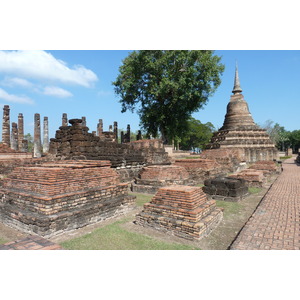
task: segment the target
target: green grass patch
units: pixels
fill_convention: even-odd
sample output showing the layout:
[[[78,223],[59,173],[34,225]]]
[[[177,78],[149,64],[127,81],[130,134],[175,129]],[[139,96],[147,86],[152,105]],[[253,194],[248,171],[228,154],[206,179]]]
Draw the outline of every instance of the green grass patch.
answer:
[[[248,189],[249,193],[254,194],[261,192],[262,188],[254,187],[249,187]]]
[[[154,195],[149,194],[133,193],[129,193],[129,194],[137,197],[136,200],[136,205],[139,206],[143,206],[145,203],[150,202]]]
[[[283,156],[278,158],[281,160],[285,160],[293,157],[291,156]]]
[[[8,241],[0,237],[0,245],[3,244],[7,243]]]
[[[204,187],[204,184],[197,184],[196,187]]]
[[[189,157],[185,157],[182,159],[200,159],[200,156],[187,156]]]
[[[175,243],[166,243],[150,237],[140,234],[128,231],[121,226],[121,225],[129,220],[125,218],[121,220],[114,223],[98,229],[89,234],[60,243],[64,249],[75,250],[201,250],[191,246]]]
[[[229,202],[220,200],[216,200],[216,206],[224,209],[223,214],[224,218],[226,218],[232,215],[234,215],[238,213],[242,210],[243,206],[238,202]]]

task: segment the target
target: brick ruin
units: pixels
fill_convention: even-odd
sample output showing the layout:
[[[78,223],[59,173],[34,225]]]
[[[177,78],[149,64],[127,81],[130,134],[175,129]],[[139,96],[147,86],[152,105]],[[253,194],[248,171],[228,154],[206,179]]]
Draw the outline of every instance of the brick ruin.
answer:
[[[156,140],[146,141],[141,141],[119,144],[113,130],[108,132],[103,131],[103,124],[101,119],[97,127],[99,136],[88,132],[89,128],[82,125],[82,119],[73,119],[69,120],[70,126],[61,126],[56,132],[55,138],[50,139],[50,143],[48,159],[57,159],[68,160],[72,159],[103,160],[110,160],[113,168],[116,168],[124,181],[128,181],[135,177],[144,165],[159,164],[169,164],[170,162],[167,153],[165,152],[161,141]],[[118,125],[115,122],[115,133]]]
[[[209,200],[200,187],[180,186],[174,186],[164,187],[160,188],[149,204],[145,203],[143,211],[136,215],[135,224],[142,226],[149,227],[190,240],[198,240],[207,235],[218,225],[222,218],[223,214],[221,210],[215,206],[215,200]]]
[[[258,127],[254,122],[249,110],[248,104],[241,93],[242,91],[239,80],[238,69],[236,68],[233,92],[228,105],[223,126],[213,136],[207,148],[201,156],[204,158],[216,159],[220,164],[222,159],[224,160],[227,151],[228,155],[235,153],[233,157],[228,157],[231,162],[232,170],[237,167],[239,162],[245,162],[250,163],[258,161],[270,161],[277,158],[277,149],[265,130]]]
[[[58,233],[78,228],[124,213],[133,207],[135,197],[128,195],[127,183],[120,183],[118,174],[111,166],[110,161],[70,161],[46,162],[33,166],[16,167],[3,181],[3,185],[1,189],[0,212],[0,221],[3,223],[26,232],[33,233],[43,236],[52,236]]]
[[[219,164],[216,160],[206,159],[176,159],[174,165],[184,167],[187,171],[189,175],[189,183],[193,185],[199,184],[204,182],[205,179],[214,177],[216,176],[225,175],[226,171],[225,171],[223,166]]]
[[[203,191],[214,199],[228,201],[236,202],[244,198],[248,193],[248,187],[244,179],[239,178],[221,177],[217,177],[212,179],[205,179],[204,184]]]
[[[189,183],[189,175],[185,168],[179,166],[171,165],[162,165],[158,166],[153,166],[143,167],[134,183],[132,185],[132,191],[135,192],[154,194],[160,187],[174,185],[185,185]]]

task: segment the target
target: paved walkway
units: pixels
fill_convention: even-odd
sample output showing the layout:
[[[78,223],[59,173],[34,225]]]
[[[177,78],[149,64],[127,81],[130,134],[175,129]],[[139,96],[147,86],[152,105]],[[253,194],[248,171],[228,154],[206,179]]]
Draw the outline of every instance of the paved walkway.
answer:
[[[33,235],[29,235],[29,236],[21,240],[10,242],[3,245],[0,245],[0,250],[62,250],[62,248],[58,245],[54,243],[39,236]]]
[[[294,157],[283,162],[283,172],[274,183],[263,199],[256,210],[240,233],[230,249],[243,250],[300,250],[300,167],[295,164]]]

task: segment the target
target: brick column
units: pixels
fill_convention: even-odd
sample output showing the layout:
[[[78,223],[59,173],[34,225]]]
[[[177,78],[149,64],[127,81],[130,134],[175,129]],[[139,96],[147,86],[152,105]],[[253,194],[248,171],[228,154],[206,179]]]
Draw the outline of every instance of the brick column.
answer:
[[[33,157],[37,158],[41,157],[42,154],[41,153],[42,148],[41,145],[41,136],[40,119],[40,114],[36,113],[34,116],[34,148]]]
[[[130,140],[130,126],[128,123],[127,128],[127,134],[126,132],[127,137],[126,142],[128,142],[129,144]]]
[[[82,123],[81,123],[83,127],[86,127],[86,118],[84,115],[82,118]]]
[[[16,150],[20,149],[18,147],[18,130],[17,123],[13,122],[12,122],[11,139],[11,149]]]
[[[99,137],[102,136],[103,130],[103,123],[102,119],[99,119],[99,123],[97,125],[97,134]]]
[[[18,149],[24,152],[23,149],[24,132],[24,125],[23,114],[21,113],[19,113],[18,118]]]
[[[114,134],[116,143],[118,143],[118,124],[115,120],[114,125]]]
[[[64,113],[62,115],[62,126],[68,126],[68,120],[67,115],[68,114]]]
[[[48,117],[44,117],[43,128],[43,153],[48,153],[49,151],[49,136],[48,121]]]
[[[3,115],[2,132],[2,142],[10,147],[10,110],[9,105],[4,105],[3,111]]]

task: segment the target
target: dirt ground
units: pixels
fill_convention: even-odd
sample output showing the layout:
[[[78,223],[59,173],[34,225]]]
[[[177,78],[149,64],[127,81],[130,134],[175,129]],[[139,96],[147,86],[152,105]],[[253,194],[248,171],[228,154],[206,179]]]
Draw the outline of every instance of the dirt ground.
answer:
[[[89,225],[79,229],[55,236],[49,239],[53,242],[57,243],[90,233],[97,228],[103,227],[125,217],[129,220],[122,225],[126,230],[149,236],[168,243],[178,243],[195,246],[196,247],[205,250],[226,250],[234,240],[239,232],[248,220],[267,191],[275,179],[274,177],[259,193],[251,194],[244,199],[238,202],[240,204],[238,212],[232,213],[227,213],[227,217],[223,219],[215,230],[208,236],[203,238],[199,241],[190,241],[171,235],[167,235],[151,228],[147,228],[136,225],[133,223],[135,216],[143,207],[137,207],[129,213],[118,217],[103,221],[100,223]],[[0,243],[19,240],[29,235],[6,226],[0,223]]]

